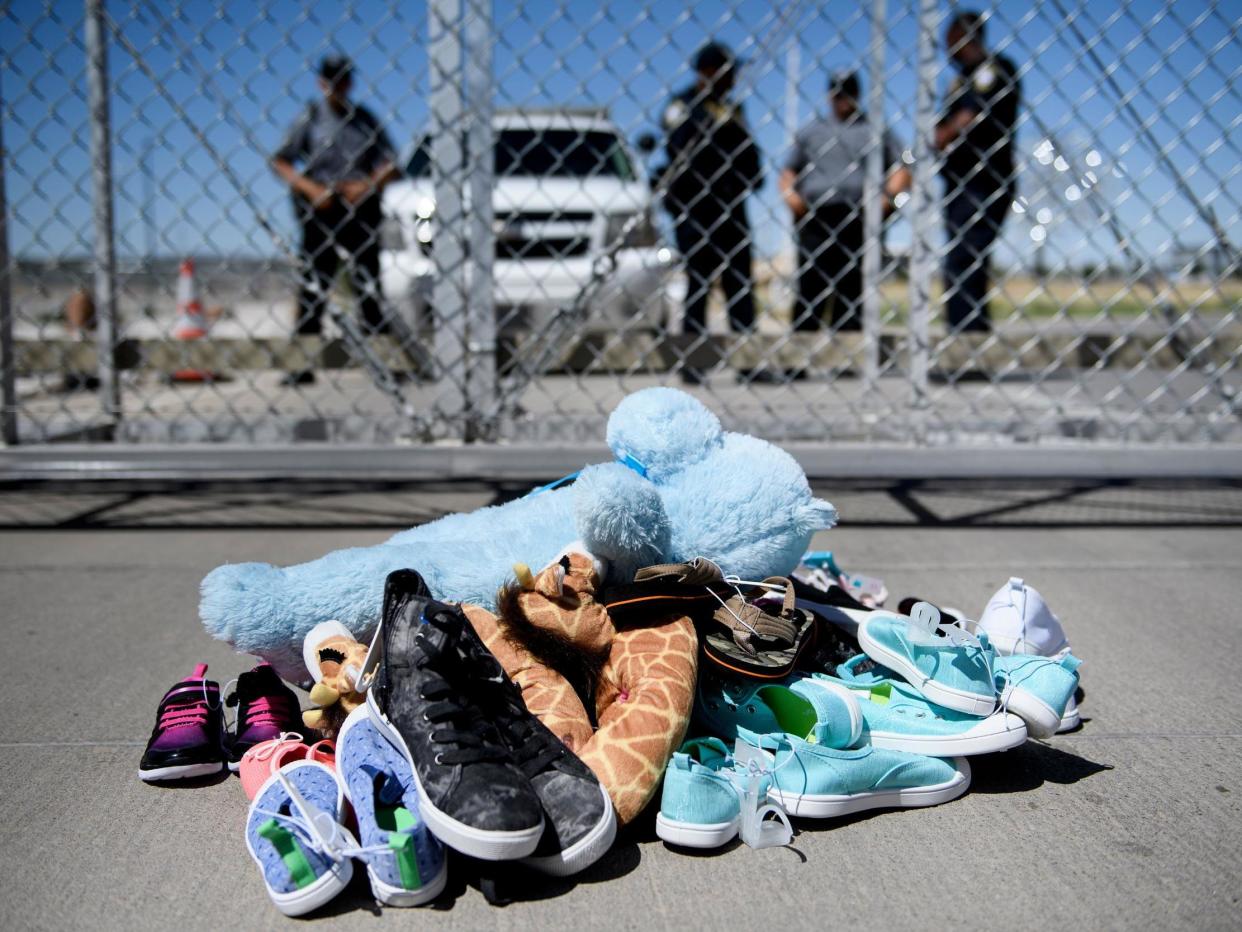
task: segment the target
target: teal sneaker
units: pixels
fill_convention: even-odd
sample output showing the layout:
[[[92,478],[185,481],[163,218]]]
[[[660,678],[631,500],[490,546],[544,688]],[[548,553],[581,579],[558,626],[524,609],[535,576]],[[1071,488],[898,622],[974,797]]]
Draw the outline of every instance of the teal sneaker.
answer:
[[[1024,743],[1027,737],[1027,727],[1018,715],[999,710],[983,719],[939,707],[929,702],[904,681],[875,677],[864,683],[817,672],[804,680],[810,685],[826,690],[844,691],[856,699],[864,720],[862,740],[877,748],[903,751],[936,757],[973,756],[1007,750]]]
[[[717,848],[730,842],[740,831],[741,798],[730,775],[735,772],[735,764],[724,742],[716,738],[706,737],[688,740],[673,755],[665,773],[660,809],[656,819],[657,836],[670,844],[694,848]],[[761,788],[767,790],[767,777]]]
[[[860,645],[867,655],[905,680],[929,701],[942,707],[970,715],[987,716],[995,709],[997,697],[992,668],[993,650],[985,643],[959,626],[941,623],[939,612],[928,603],[920,602],[914,606],[910,617],[876,611],[861,622],[858,635]]]
[[[693,715],[704,730],[732,742],[742,728],[761,734],[786,732],[825,746],[840,748],[850,747],[860,740],[863,728],[863,716],[857,700],[847,691],[835,693],[815,687],[804,681],[795,681],[789,686],[720,678],[709,674],[700,674]]]
[[[1014,654],[1010,656],[994,658],[994,666],[997,689],[1001,696],[1001,706],[1015,713],[1024,720],[1030,734],[1040,738],[1049,737],[1061,729],[1070,703],[1073,699],[1079,680],[1077,671],[1081,661],[1069,653],[1058,661],[1034,655]]]
[[[965,758],[947,760],[868,746],[850,750],[833,749],[787,733],[763,735],[738,727],[738,737],[763,755],[772,780],[767,797],[783,806],[789,814],[809,818],[833,818],[875,808],[932,806],[958,798],[970,785],[970,770]]]

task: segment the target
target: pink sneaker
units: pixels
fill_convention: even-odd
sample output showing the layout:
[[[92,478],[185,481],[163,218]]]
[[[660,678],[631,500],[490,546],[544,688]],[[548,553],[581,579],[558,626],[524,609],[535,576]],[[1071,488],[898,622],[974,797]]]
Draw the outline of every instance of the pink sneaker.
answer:
[[[243,789],[248,799],[253,800],[266,781],[284,765],[294,761],[303,759],[322,763],[335,771],[335,744],[329,740],[321,740],[312,745],[305,744],[301,735],[293,732],[285,732],[278,737],[259,743],[248,750],[241,759],[238,771]]]

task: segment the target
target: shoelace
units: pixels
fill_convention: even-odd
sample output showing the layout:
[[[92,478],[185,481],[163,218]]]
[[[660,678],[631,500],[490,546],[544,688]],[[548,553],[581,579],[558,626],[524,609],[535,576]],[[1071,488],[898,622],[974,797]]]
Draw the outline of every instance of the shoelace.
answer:
[[[242,705],[239,701],[238,728],[239,733],[253,726],[279,727],[291,720],[291,703],[287,696],[276,694],[273,695],[261,695]]]
[[[294,789],[286,776],[282,773],[279,779],[290,793],[290,813],[275,811],[256,806],[252,812],[272,819],[290,831],[301,845],[336,862],[350,858],[374,855],[398,856],[398,852],[389,844],[362,846],[348,841],[353,841],[333,814],[321,810],[309,803]],[[330,822],[331,826],[325,826],[324,822]],[[299,810],[296,816],[293,809]]]
[[[201,689],[201,695],[191,691],[193,687],[174,690],[172,696],[166,697],[160,713],[157,727],[162,731],[180,727],[206,725],[210,711],[218,706],[213,706],[210,701],[209,688],[204,679]],[[186,698],[179,698],[182,693]]]
[[[420,698],[429,703],[422,713],[430,723],[441,725],[430,733],[430,741],[447,747],[436,752],[436,764],[458,764],[508,760],[509,754],[497,741],[496,731],[489,723],[489,718],[463,690],[454,686],[441,672],[467,674],[472,672],[459,647],[458,626],[466,623],[447,614],[433,613],[424,622],[447,635],[442,644],[430,639],[423,639],[422,656],[417,662],[418,669],[430,674],[420,693]],[[482,693],[476,678],[471,690],[476,695]],[[450,677],[464,683],[469,676]]]
[[[562,757],[566,751],[565,746],[553,736],[536,726],[528,712],[509,708],[509,714],[501,726],[518,767],[530,778],[542,772],[551,764]]]
[[[467,638],[462,645],[464,658],[474,670],[491,669],[493,675],[481,681],[476,677],[473,687],[483,709],[485,718],[494,724],[507,748],[507,754],[527,776],[533,776],[543,771],[566,752],[564,745],[552,735],[537,726],[536,722],[526,709],[519,689],[506,675],[493,655],[473,639]]]

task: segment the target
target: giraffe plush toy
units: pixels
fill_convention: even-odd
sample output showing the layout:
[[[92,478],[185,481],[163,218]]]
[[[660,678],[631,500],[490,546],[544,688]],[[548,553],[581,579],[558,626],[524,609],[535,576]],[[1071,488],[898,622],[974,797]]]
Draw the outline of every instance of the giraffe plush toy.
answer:
[[[642,811],[657,789],[669,760],[684,738],[692,708],[697,672],[697,635],[690,617],[666,615],[616,629],[598,595],[603,569],[590,555],[572,550],[532,578],[528,570],[518,566],[518,584],[501,590],[498,615],[476,604],[462,607],[474,628],[521,690],[526,706],[593,771],[611,798],[619,824],[626,824]]]
[[[727,572],[749,580],[788,575],[795,568],[815,532],[834,526],[837,512],[828,502],[813,497],[802,469],[788,453],[760,438],[724,431],[717,417],[693,396],[670,388],[647,388],[625,397],[608,419],[607,442],[615,460],[583,467],[574,483],[468,513],[454,514],[400,533],[380,545],[339,550],[308,563],[284,568],[264,563],[229,564],[214,569],[201,583],[200,617],[209,632],[244,653],[258,654],[289,681],[305,681],[302,640],[319,622],[338,618],[357,636],[368,639],[377,624],[385,577],[394,570],[413,567],[423,576],[434,597],[492,608],[515,563],[545,567],[568,541],[582,540],[591,553],[609,560],[608,583],[629,582],[639,567],[706,557]]]

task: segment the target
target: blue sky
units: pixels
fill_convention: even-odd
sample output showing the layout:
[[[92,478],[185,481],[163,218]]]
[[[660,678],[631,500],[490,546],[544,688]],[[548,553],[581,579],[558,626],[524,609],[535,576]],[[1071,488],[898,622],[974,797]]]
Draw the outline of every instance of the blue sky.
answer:
[[[125,257],[145,252],[149,216],[161,254],[256,254],[276,251],[255,219],[260,212],[288,236],[292,231],[286,195],[266,167],[266,156],[315,89],[309,67],[328,46],[346,52],[358,63],[358,96],[383,118],[399,145],[409,140],[427,121],[426,4],[355,0],[347,6],[266,0],[132,4],[108,3],[125,41],[110,46],[119,249]],[[1033,205],[1052,211],[1046,248],[1049,262],[1117,257],[1118,251],[1089,204],[1111,205],[1128,234],[1149,254],[1204,244],[1210,232],[1157,161],[1061,14],[1068,10],[1084,36],[1101,36],[1096,52],[1199,200],[1209,204],[1235,244],[1242,239],[1242,95],[1242,49],[1230,37],[1229,4],[1138,0],[1123,6],[1080,0],[1048,0],[1037,6],[1009,0],[990,6],[989,40],[1023,68],[1026,117],[1019,133],[1020,148],[1030,156],[1048,129],[1072,159],[1098,151],[1103,174],[1092,200],[1068,204],[1062,194],[1084,165],[1061,172],[1032,165],[1020,182]],[[869,9],[843,0],[776,5],[750,0],[642,4],[593,0],[495,2],[497,106],[606,105],[629,137],[654,128],[668,93],[688,80],[687,58],[709,34],[730,43],[748,60],[744,106],[770,170],[768,186],[750,205],[760,251],[772,253],[785,241],[787,226],[775,192],[775,175],[786,151],[790,49],[798,47],[798,121],[821,106],[827,71],[868,65]],[[90,251],[89,150],[80,0],[16,1],[0,6],[0,43],[10,242],[16,255],[81,254]],[[907,144],[913,134],[915,24],[912,0],[889,0],[886,35],[885,119]],[[1031,223],[1012,217],[1003,260],[1032,254]],[[938,50],[938,96],[952,75]],[[896,244],[909,238],[901,222],[889,234]],[[202,131],[214,152],[196,142],[190,124]],[[143,165],[154,175],[154,194],[148,197]]]

